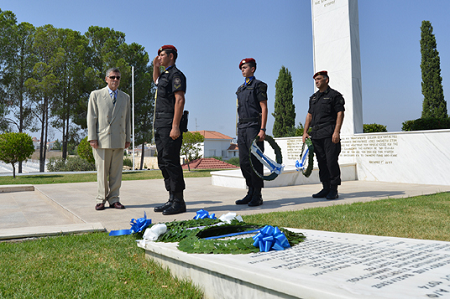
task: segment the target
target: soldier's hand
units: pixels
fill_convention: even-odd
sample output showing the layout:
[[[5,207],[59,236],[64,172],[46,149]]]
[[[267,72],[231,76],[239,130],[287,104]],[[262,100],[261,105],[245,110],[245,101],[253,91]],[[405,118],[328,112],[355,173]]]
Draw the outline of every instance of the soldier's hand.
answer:
[[[306,139],[310,137],[308,133],[306,132],[305,131],[302,137],[302,142],[305,143]]]
[[[170,132],[170,137],[174,140],[176,140],[181,134],[180,129],[177,127],[173,128],[172,129]]]
[[[332,142],[336,144],[339,143],[340,139],[340,133],[338,132],[334,132],[332,136]]]
[[[258,136],[259,136],[259,140],[257,141],[261,142],[265,140],[266,135],[264,131],[262,130],[260,130]]]
[[[161,65],[159,58],[159,56],[156,56],[153,61],[153,64],[155,68],[156,66],[158,69]]]
[[[130,142],[126,142],[125,145],[125,149],[127,149],[130,145],[131,143]]]

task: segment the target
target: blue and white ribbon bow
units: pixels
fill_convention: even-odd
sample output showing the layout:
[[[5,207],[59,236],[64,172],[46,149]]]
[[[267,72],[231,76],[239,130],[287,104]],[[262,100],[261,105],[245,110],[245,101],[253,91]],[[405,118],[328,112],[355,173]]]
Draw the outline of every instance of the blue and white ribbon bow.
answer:
[[[109,234],[109,236],[129,235],[135,233],[140,232],[145,228],[151,224],[151,219],[147,219],[146,214],[144,211],[144,216],[143,218],[135,219],[134,218],[130,220],[131,229],[127,229],[111,231]]]
[[[274,172],[279,175],[283,171],[284,167],[284,166],[272,160],[264,154],[258,146],[257,146],[255,141],[253,141],[251,145],[251,151],[254,156],[267,168],[269,169],[272,174]]]
[[[196,219],[195,220],[208,218],[212,219],[216,219],[215,214],[216,213],[211,213],[213,214],[209,215],[209,212],[203,209],[202,209],[198,211],[195,217],[192,219]]]
[[[253,236],[254,241],[253,245],[256,247],[259,247],[261,252],[267,252],[272,249],[277,250],[283,250],[290,247],[289,242],[283,232],[280,231],[278,227],[274,227],[269,225],[264,226],[257,235]]]

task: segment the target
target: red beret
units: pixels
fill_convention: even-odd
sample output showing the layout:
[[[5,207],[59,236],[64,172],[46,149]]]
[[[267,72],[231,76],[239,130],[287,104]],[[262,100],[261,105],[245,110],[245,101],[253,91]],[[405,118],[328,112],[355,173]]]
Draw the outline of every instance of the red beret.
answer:
[[[320,71],[318,72],[313,75],[313,79],[315,79],[316,76],[320,75],[324,75],[328,76],[328,72],[326,71]]]
[[[253,62],[256,66],[256,62],[255,59],[251,58],[246,58],[242,60],[241,61],[239,65],[239,69],[241,69],[242,65],[246,63],[250,63]]]
[[[175,51],[177,54],[177,49],[172,45],[166,45],[162,46],[160,49],[159,47],[158,54],[159,55],[161,51],[168,49]]]

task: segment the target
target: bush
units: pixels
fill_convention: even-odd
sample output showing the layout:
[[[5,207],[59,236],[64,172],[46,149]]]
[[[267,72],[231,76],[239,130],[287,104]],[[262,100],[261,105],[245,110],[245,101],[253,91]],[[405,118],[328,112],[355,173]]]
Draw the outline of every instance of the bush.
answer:
[[[240,166],[239,157],[233,157],[226,161],[228,163],[239,167]]]
[[[132,160],[129,158],[125,158],[123,161],[123,165],[126,166],[133,167]]]
[[[363,132],[366,133],[384,132],[387,132],[386,126],[380,125],[381,124],[377,124],[373,123],[375,124],[363,124]]]
[[[55,158],[50,158],[47,164],[47,170],[50,172],[56,172],[79,171],[96,171],[95,164],[94,164],[87,161],[78,156],[73,157],[69,157],[65,160],[61,158],[53,157]]]
[[[78,145],[77,150],[78,156],[85,160],[89,163],[91,164],[95,164],[95,160],[92,152],[92,148],[87,140],[88,137],[86,136],[85,138],[81,140],[80,144]]]
[[[408,131],[429,130],[446,129],[450,129],[450,118],[421,118],[414,120],[406,121],[402,123],[402,131]]]
[[[213,156],[207,158],[213,158],[220,161],[223,161],[223,157]]]

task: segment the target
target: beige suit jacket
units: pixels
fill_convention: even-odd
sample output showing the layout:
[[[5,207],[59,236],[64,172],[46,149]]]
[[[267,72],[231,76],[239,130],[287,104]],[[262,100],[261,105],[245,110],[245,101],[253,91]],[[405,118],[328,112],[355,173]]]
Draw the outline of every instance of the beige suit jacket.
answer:
[[[88,141],[94,140],[98,140],[98,148],[124,148],[126,142],[131,142],[130,99],[129,95],[119,90],[118,93],[115,106],[106,86],[105,88],[91,92],[88,105],[87,121],[88,131]]]

